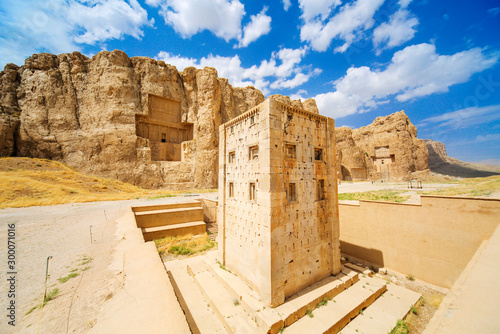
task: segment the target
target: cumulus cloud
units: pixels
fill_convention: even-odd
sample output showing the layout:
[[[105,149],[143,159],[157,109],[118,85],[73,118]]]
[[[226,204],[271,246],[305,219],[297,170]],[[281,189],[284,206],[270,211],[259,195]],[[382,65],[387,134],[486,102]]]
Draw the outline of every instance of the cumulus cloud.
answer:
[[[267,7],[265,7],[259,14],[251,16],[250,22],[242,29],[242,20],[246,13],[243,4],[238,0],[146,0],[151,6],[160,7],[159,13],[164,19],[166,24],[171,26],[181,37],[188,38],[207,29],[219,38],[223,39],[227,42],[234,39],[240,42],[234,47],[245,47],[262,36],[269,33],[271,29],[271,17],[266,15]]]
[[[288,10],[291,6],[291,0],[282,0],[285,12],[286,11],[288,11]]]
[[[330,14],[332,9],[333,9],[341,4],[341,0],[299,0],[299,6],[302,11],[302,15],[301,16],[304,21],[307,22],[312,20],[319,16],[322,21],[326,20]]]
[[[230,39],[237,38],[241,35],[241,21],[245,14],[244,5],[238,0],[165,0],[160,3],[160,13],[164,19],[166,24],[171,25],[175,31],[185,38],[189,37],[199,32],[206,30],[210,31],[218,37],[229,41]]]
[[[265,8],[257,15],[252,15],[251,20],[244,28],[242,37],[240,38],[239,47],[247,47],[250,43],[255,41],[262,36],[268,34],[271,30],[271,17],[266,15],[267,7],[263,7]]]
[[[302,42],[308,42],[313,49],[317,51],[326,51],[329,47],[333,39],[337,39],[343,42],[343,44],[334,48],[334,52],[343,52],[367,30],[372,28],[375,22],[373,17],[378,8],[383,4],[384,0],[358,0],[352,3],[343,5],[333,17],[329,18],[332,8],[337,7],[340,1],[323,1],[301,0],[299,4],[302,10],[303,26],[302,24],[300,34]]]
[[[26,57],[36,52],[50,52],[55,53],[70,52],[81,49],[81,44],[96,44],[112,39],[119,39],[127,35],[137,38],[142,38],[144,27],[153,26],[154,20],[148,20],[147,13],[136,0],[123,1],[119,0],[72,1],[56,0],[39,1],[31,0],[25,1],[5,0],[0,3],[0,11],[1,15],[0,28],[4,34],[0,44],[0,65],[10,62],[22,63]]]
[[[447,92],[450,86],[468,81],[470,76],[493,66],[498,60],[499,54],[486,54],[481,48],[475,48],[450,55],[440,55],[436,53],[435,45],[422,43],[424,44],[413,45],[395,53],[389,65],[383,70],[370,68],[366,66],[358,67],[350,67],[345,76],[337,80],[334,84],[336,91],[317,95],[318,106],[322,113],[335,118],[368,111],[382,104],[387,103],[394,97],[401,102],[414,98],[437,93]]]
[[[384,49],[392,48],[403,44],[413,38],[416,32],[415,28],[419,23],[418,19],[412,16],[408,10],[401,9],[397,11],[390,17],[389,22],[384,22],[375,29],[373,33],[373,41],[376,52],[378,55]]]
[[[197,59],[181,57],[163,51],[158,54],[157,59],[163,60],[167,63],[174,65],[181,71],[186,67],[191,66],[199,68],[210,66],[216,68],[220,77],[227,78],[233,86],[242,87],[250,85],[254,86],[259,89],[266,95],[273,89],[284,88],[294,88],[299,86],[306,82],[312,77],[319,74],[322,71],[318,69],[311,69],[310,66],[304,66],[300,65],[307,52],[307,48],[293,49],[288,49],[284,48],[277,52],[273,52],[269,60],[264,60],[258,65],[254,65],[250,67],[243,67],[240,59],[238,55],[231,57],[226,57],[210,55],[197,60]]]
[[[121,38],[125,35],[129,35],[138,39],[144,35],[142,28],[145,25],[152,25],[155,20],[148,21],[148,15],[146,10],[141,7],[137,0],[130,0],[127,2],[120,0],[106,0],[108,1],[96,2],[91,6],[88,6],[86,2],[81,3],[77,2],[70,2],[67,13],[67,20],[81,29],[83,33],[77,35],[74,39],[76,43],[94,44],[95,42]]]

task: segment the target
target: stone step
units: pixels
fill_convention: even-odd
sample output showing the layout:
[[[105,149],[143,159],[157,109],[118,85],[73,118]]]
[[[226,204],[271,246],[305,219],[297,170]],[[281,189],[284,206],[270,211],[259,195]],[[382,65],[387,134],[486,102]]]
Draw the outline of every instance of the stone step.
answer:
[[[360,314],[360,311],[366,308],[374,302],[387,288],[385,282],[380,280],[368,277],[361,277],[358,282],[339,294],[327,303],[327,305],[319,307],[315,309],[310,309],[312,315],[303,317],[290,326],[285,328],[283,332],[286,334],[319,333],[337,333],[349,323],[354,318]]]
[[[180,208],[166,209],[149,211],[137,212],[135,214],[136,223],[139,228],[147,228],[161,226],[172,225],[181,223],[185,223],[195,221],[204,221],[203,209],[201,207]]]
[[[196,263],[189,264],[188,270],[194,278],[195,283],[213,308],[219,319],[228,333],[266,333],[263,329],[259,328],[253,319],[248,315],[238,299],[234,297],[218,279],[214,276],[213,272],[209,270],[206,264],[202,262]]]
[[[194,235],[206,233],[206,226],[205,222],[201,221],[192,221],[194,222],[180,223],[172,225],[160,226],[146,228],[142,228],[142,231],[145,241],[149,241],[166,237],[186,235],[190,234]]]
[[[139,212],[152,211],[161,210],[172,209],[183,208],[198,207],[202,207],[201,202],[197,201],[191,201],[193,202],[172,203],[157,205],[142,206],[132,207],[132,210],[134,213]]]
[[[204,260],[204,262],[208,268],[234,299],[239,300],[240,304],[249,316],[257,325],[261,329],[263,333],[276,334],[284,325],[284,323],[278,312],[261,301],[257,293],[252,289],[241,279],[226,269],[222,269],[222,266],[217,261],[214,253],[207,256]]]
[[[193,278],[187,271],[186,262],[170,261],[164,264],[175,291],[178,300],[186,316],[190,328],[193,334],[212,334],[227,333],[224,327],[217,317],[212,308],[201,293],[196,287]]]
[[[389,333],[395,327],[397,320],[402,319],[407,315],[413,305],[417,303],[421,296],[420,294],[415,292],[393,284],[388,284],[386,292],[381,296],[359,316],[354,319],[340,332],[343,334],[359,334],[363,333],[368,334],[384,334]]]
[[[373,272],[369,269],[364,268],[354,264],[348,262],[344,264],[344,267],[346,267],[367,276],[373,276]]]
[[[306,315],[307,311],[315,309],[320,302],[326,298],[328,300],[333,298],[360,280],[358,273],[347,268],[343,268],[342,273],[334,277],[328,277],[308,287],[296,294],[288,298],[285,303],[275,308],[275,309],[284,321],[284,326],[289,326]]]

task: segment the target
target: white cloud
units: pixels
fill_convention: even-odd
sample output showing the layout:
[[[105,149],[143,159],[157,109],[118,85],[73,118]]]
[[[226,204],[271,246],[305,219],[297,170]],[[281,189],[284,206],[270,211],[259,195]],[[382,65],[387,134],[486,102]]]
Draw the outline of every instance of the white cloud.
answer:
[[[291,100],[299,100],[297,99],[303,100],[308,99],[303,96],[308,94],[306,90],[302,89],[301,89],[296,92],[297,93],[292,94],[289,96]]]
[[[301,16],[305,22],[315,19],[318,16],[320,16],[322,21],[326,20],[330,14],[332,9],[333,9],[341,4],[341,0],[299,0],[299,6],[302,10],[302,14]]]
[[[309,4],[313,1],[301,1],[301,7],[303,11],[302,17],[304,21],[301,31],[301,40],[309,43],[314,50],[319,51],[326,51],[334,38],[343,41],[343,45],[335,47],[334,51],[342,53],[367,30],[371,28],[375,22],[373,18],[374,14],[379,8],[385,0],[357,0],[355,2],[342,6],[337,14],[328,19],[332,6],[336,5],[337,1],[323,1],[313,2],[319,6],[309,8]],[[306,2],[308,6],[303,6]]]
[[[475,126],[489,123],[500,119],[500,105],[490,105],[492,106],[466,108],[427,118],[420,122],[419,126],[427,126],[430,124],[436,124],[440,129],[449,128],[453,130]],[[483,140],[489,137],[485,136],[479,136],[476,140],[480,140],[478,138],[483,138]]]
[[[500,133],[496,133],[498,134],[491,134],[481,135],[475,136],[477,137],[470,142],[471,143],[481,143],[493,141],[500,142]]]
[[[404,9],[407,8],[412,1],[413,0],[399,0],[398,3],[400,7]]]
[[[284,8],[285,11],[289,11],[287,10],[291,7],[292,3],[291,5],[291,0],[282,0]]]
[[[241,21],[245,14],[244,5],[238,0],[163,0],[160,5],[160,14],[164,17],[166,24],[171,25],[175,31],[185,38],[189,37],[201,31],[208,30],[215,34],[217,37],[227,40],[236,39],[241,36]]]
[[[237,55],[232,57],[226,57],[209,55],[198,60],[191,58],[186,58],[173,55],[163,51],[158,54],[157,59],[163,60],[167,63],[174,65],[181,71],[186,67],[191,66],[202,68],[208,66],[216,68],[218,72],[219,77],[227,78],[233,86],[242,87],[252,85],[259,89],[266,95],[273,89],[282,88],[294,88],[299,86],[306,82],[312,77],[321,73],[321,69],[315,69],[311,70],[309,66],[301,66],[300,63],[307,52],[307,48],[299,49],[282,49],[277,52],[273,52],[269,60],[263,60],[258,66],[256,65],[246,68],[242,66],[240,58]]]
[[[271,30],[271,17],[266,15],[267,7],[263,7],[265,8],[257,15],[251,15],[251,22],[245,26],[243,31],[243,35],[240,39],[239,47],[245,47],[262,36],[268,34]]]
[[[345,76],[334,82],[336,91],[317,95],[316,99],[321,113],[336,118],[368,111],[381,104],[387,103],[394,96],[398,101],[403,102],[413,98],[429,95],[435,93],[447,92],[450,86],[468,81],[473,74],[484,70],[494,65],[499,58],[498,54],[484,54],[482,49],[476,48],[450,55],[437,55],[434,44],[422,44],[409,46],[402,50],[395,53],[390,63],[385,70],[373,70],[368,67],[350,67]]]
[[[259,14],[251,16],[251,20],[242,30],[242,20],[246,13],[243,4],[238,0],[146,0],[151,6],[160,7],[159,13],[164,19],[166,24],[171,26],[182,38],[188,38],[196,34],[206,30],[212,32],[216,37],[224,39],[227,43],[234,38],[240,42],[234,47],[245,47],[262,36],[269,33],[271,29],[271,17],[266,15],[267,7],[264,7]]]
[[[0,28],[3,34],[0,45],[0,67],[9,62],[24,63],[24,59],[34,53],[41,52],[61,53],[81,50],[81,44],[93,44],[111,39],[119,39],[127,34],[140,39],[143,35],[143,27],[152,25],[154,21],[147,18],[147,12],[140,6],[136,0],[124,1],[120,0],[72,1],[68,2],[63,0],[29,1],[5,0],[0,3],[0,12],[2,16],[0,22]]]
[[[71,2],[67,13],[67,20],[73,24],[81,28],[84,32],[74,38],[75,42],[89,44],[110,39],[117,39],[122,38],[125,34],[139,39],[143,36],[142,25],[153,25],[154,19],[148,22],[148,14],[146,10],[141,7],[137,0],[130,0],[127,2],[120,0],[109,0],[104,1],[94,2],[92,6],[85,5],[87,3]]]
[[[416,32],[415,28],[419,23],[418,19],[412,16],[408,10],[400,9],[391,16],[388,23],[384,22],[375,29],[373,33],[373,42],[378,54],[380,54],[381,50],[395,47],[403,44],[413,38]]]
[[[154,7],[158,7],[161,4],[162,0],[145,0],[145,3],[150,6]]]

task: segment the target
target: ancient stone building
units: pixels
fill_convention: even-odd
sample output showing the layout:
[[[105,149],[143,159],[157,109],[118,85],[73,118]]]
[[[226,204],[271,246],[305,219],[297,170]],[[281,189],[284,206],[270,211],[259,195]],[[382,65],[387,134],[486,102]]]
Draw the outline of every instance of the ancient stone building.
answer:
[[[268,99],[249,111],[220,126],[219,161],[219,251],[220,261],[257,291],[265,302],[274,307],[283,303],[287,297],[324,278],[340,271],[340,262],[335,151],[335,133],[334,120],[320,115],[285,105],[273,99]]]

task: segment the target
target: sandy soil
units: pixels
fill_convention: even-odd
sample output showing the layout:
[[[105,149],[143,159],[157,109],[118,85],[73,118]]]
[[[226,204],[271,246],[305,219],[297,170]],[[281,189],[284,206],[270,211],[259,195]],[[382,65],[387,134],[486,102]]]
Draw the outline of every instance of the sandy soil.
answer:
[[[88,203],[0,210],[0,252],[3,259],[0,263],[0,309],[5,310],[10,300],[7,295],[9,287],[7,280],[7,225],[16,223],[16,243],[16,327],[8,325],[6,316],[7,310],[3,312],[0,323],[0,333],[36,333],[38,327],[38,333],[84,333],[94,326],[100,307],[120,289],[123,278],[110,268],[114,248],[118,242],[115,235],[116,226],[115,220],[124,214],[129,206],[160,204],[185,200],[184,196],[152,200],[138,200]],[[43,307],[41,314],[39,308],[26,315],[26,313],[41,303],[45,285],[46,260],[48,256],[52,256],[49,268],[48,291],[58,288],[60,293]],[[57,278],[66,277],[71,272],[79,275],[62,284]],[[92,225],[92,242],[89,234]]]

